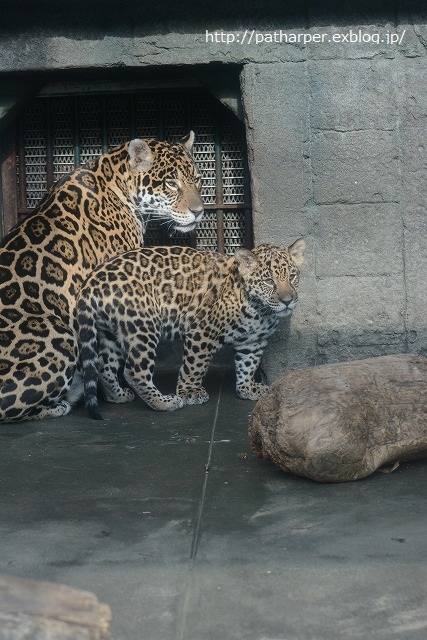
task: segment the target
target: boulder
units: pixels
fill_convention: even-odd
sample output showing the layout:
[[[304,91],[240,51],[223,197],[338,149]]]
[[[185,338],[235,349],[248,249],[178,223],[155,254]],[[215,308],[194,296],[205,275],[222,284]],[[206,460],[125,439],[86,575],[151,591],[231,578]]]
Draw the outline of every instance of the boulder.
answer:
[[[111,618],[110,606],[99,603],[95,595],[89,592],[77,590],[63,585],[36,581],[0,574],[0,640],[111,640],[110,622]]]
[[[401,354],[321,366],[288,372],[276,381],[257,403],[250,418],[249,435],[253,450],[258,456],[270,459],[284,471],[321,482],[341,482],[361,479],[371,474],[381,466],[413,459],[427,457],[427,358],[412,354]]]

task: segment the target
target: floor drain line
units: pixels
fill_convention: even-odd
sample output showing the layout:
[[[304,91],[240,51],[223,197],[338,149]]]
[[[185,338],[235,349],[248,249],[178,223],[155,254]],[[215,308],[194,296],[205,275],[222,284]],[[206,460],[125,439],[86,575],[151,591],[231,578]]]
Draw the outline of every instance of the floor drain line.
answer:
[[[210,439],[208,451],[207,461],[205,464],[205,476],[203,482],[202,490],[196,524],[192,542],[190,557],[192,561],[196,556],[199,544],[201,523],[203,512],[207,488],[208,479],[212,456],[216,429],[219,411],[220,403],[222,396],[222,388],[223,380],[221,380],[218,397],[212,429]]]
[[[205,465],[205,474],[197,517],[196,524],[191,547],[190,560],[188,567],[185,587],[181,621],[177,630],[177,640],[185,640],[187,616],[191,597],[191,590],[192,570],[193,564],[199,545],[201,523],[207,487],[210,465],[212,456],[219,409],[222,393],[222,380],[221,380],[216,408],[209,445],[207,461]]]

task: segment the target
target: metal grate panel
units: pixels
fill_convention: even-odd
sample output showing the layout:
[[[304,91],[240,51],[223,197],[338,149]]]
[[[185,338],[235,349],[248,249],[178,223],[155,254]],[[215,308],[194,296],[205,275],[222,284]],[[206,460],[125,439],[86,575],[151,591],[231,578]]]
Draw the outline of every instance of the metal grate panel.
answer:
[[[129,95],[118,94],[110,96],[105,102],[107,137],[108,150],[118,146],[131,138],[131,123],[130,102]]]
[[[245,200],[245,183],[244,166],[243,145],[234,137],[229,129],[224,136],[221,152],[223,187],[223,196],[224,204],[243,204]]]
[[[78,135],[80,151],[80,162],[84,163],[90,160],[90,159],[103,153],[107,149],[103,149],[102,140],[102,126],[103,120],[101,108],[101,97],[95,96],[80,97],[78,103],[79,135]]]
[[[221,125],[221,157],[223,189],[223,198],[224,204],[240,205],[245,203],[246,190],[245,179],[245,145],[243,131],[235,128],[233,118],[229,112],[224,112]]]
[[[51,100],[50,111],[51,123],[53,134],[53,162],[54,166],[53,173],[53,177],[55,182],[72,171],[75,165],[74,146],[74,132],[73,128],[74,116],[73,102],[65,98],[56,98]]]
[[[239,246],[251,246],[251,224],[245,156],[244,132],[241,123],[205,90],[149,91],[129,93],[97,94],[37,98],[21,118],[17,160],[17,188],[21,206],[19,214],[24,215],[36,206],[52,183],[72,171],[75,166],[91,159],[133,137],[156,137],[176,142],[192,128],[197,136],[193,155],[203,177],[202,197],[206,207],[204,220],[194,234],[169,236],[167,226],[154,218],[147,225],[146,244],[191,244],[200,248],[232,253]]]
[[[25,164],[26,192],[26,204],[29,210],[34,208],[45,193],[47,188],[46,166],[47,154],[46,118],[45,103],[42,101],[37,101],[28,109],[22,130],[23,134],[25,149],[25,154],[24,161],[19,164]]]
[[[163,123],[161,137],[166,140],[172,142],[177,142],[188,133],[188,123],[187,97],[184,92],[175,92],[171,93],[162,93],[162,103]]]
[[[159,126],[160,117],[159,116],[159,93],[148,92],[141,94],[135,94],[134,99],[135,136],[140,137],[160,137]]]
[[[196,101],[194,100],[192,106],[192,126],[196,135],[196,140],[193,151],[195,160],[201,172],[203,179],[202,197],[205,205],[216,204],[215,138],[215,121],[211,101],[206,97]]]
[[[224,230],[224,249],[226,254],[234,254],[238,248],[248,246],[249,242],[249,238],[247,236],[247,226],[246,221],[250,212],[246,210],[228,210],[224,212],[224,220],[223,224]]]
[[[144,238],[144,242],[146,246],[156,246],[165,244],[163,240],[163,235],[160,220],[153,219],[149,221],[147,226]]]
[[[211,250],[216,251],[218,242],[217,233],[217,213],[214,211],[206,211],[204,217],[197,230],[197,238],[196,245],[197,249],[206,250]]]

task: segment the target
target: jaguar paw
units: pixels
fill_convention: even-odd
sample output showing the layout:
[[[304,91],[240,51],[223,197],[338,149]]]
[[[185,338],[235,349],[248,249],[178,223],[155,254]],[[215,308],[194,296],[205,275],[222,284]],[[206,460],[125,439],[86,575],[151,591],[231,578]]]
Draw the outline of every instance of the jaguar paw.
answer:
[[[158,398],[153,399],[149,401],[146,400],[147,404],[153,409],[157,411],[173,411],[177,409],[181,408],[185,405],[183,398],[177,395],[170,394],[172,395],[164,395]]]
[[[236,388],[237,394],[241,399],[245,399],[254,401],[259,399],[266,394],[269,389],[267,385],[260,383],[252,383],[251,385],[245,386],[241,386]]]
[[[183,400],[185,405],[196,405],[206,403],[209,399],[209,395],[207,391],[202,387],[201,388],[190,390],[180,390],[179,393]]]

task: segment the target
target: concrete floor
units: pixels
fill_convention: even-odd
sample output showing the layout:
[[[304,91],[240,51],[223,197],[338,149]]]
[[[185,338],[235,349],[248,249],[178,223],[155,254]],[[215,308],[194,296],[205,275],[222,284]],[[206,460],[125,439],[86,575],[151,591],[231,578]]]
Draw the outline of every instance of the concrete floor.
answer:
[[[82,408],[61,419],[0,427],[0,572],[40,580],[49,580],[92,591],[113,609],[113,640],[333,640],[344,639],[425,640],[427,633],[427,461],[403,464],[391,475],[378,473],[363,481],[337,485],[322,485],[287,475],[251,454],[247,436],[247,416],[254,404],[235,398],[232,374],[212,373],[206,382],[212,398],[205,406],[187,407],[174,413],[154,413],[138,401],[126,406],[102,405],[105,421],[90,421]]]

